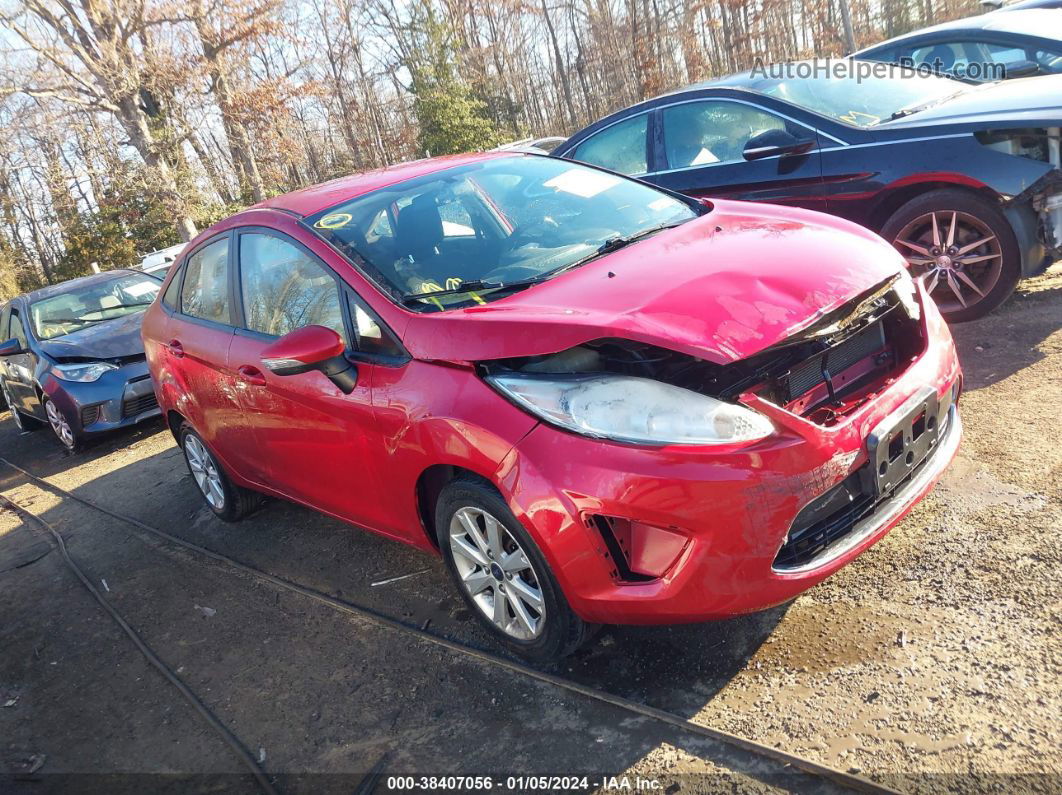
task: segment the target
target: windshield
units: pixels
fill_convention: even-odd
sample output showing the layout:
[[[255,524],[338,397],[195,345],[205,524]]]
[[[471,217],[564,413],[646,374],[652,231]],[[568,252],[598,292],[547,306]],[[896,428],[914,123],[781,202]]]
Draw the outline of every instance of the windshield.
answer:
[[[129,274],[103,281],[98,281],[35,302],[29,307],[34,334],[39,339],[46,340],[71,334],[104,321],[143,311],[154,299],[161,285],[157,279],[146,275]]]
[[[915,69],[870,62],[837,60],[828,62],[805,62],[772,66],[767,70],[768,76],[751,83],[750,89],[787,101],[823,115],[854,126],[866,127],[890,120],[898,111],[936,102],[966,89],[963,84],[945,77],[922,73]],[[873,69],[873,74],[863,74],[860,68]]]
[[[435,292],[452,291],[469,282],[511,285],[548,276],[616,246],[618,240],[691,219],[698,214],[689,203],[636,181],[559,159],[535,156],[499,157],[439,171],[372,192],[307,219],[315,232],[361,263],[370,276],[388,292],[416,311],[435,311],[498,299],[512,292],[481,285],[475,291],[420,298]]]

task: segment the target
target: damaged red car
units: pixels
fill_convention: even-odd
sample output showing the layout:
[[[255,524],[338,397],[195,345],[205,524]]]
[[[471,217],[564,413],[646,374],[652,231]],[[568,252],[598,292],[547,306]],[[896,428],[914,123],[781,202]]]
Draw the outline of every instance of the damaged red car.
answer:
[[[787,601],[848,563],[878,540],[933,486],[959,446],[961,372],[948,328],[897,252],[876,235],[847,221],[803,210],[726,201],[704,204],[606,171],[541,156],[499,153],[427,160],[341,179],[267,201],[211,227],[188,246],[142,324],[146,350],[160,404],[208,507],[223,520],[239,520],[266,494],[288,499],[394,539],[441,553],[459,591],[485,626],[514,652],[548,660],[574,650],[596,624],[692,622],[750,612]]]

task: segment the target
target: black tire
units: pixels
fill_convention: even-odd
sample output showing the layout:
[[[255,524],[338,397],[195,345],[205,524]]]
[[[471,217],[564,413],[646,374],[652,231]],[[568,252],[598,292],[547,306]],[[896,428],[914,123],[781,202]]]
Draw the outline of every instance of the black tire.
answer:
[[[967,306],[963,307],[941,281],[933,294],[944,317],[950,322],[965,322],[983,317],[999,307],[1012,293],[1021,277],[1021,254],[1013,228],[996,205],[984,198],[966,191],[954,189],[939,189],[916,197],[899,208],[882,227],[881,233],[908,261],[914,274],[919,266],[910,262],[925,256],[898,242],[906,228],[932,213],[937,213],[943,224],[956,212],[973,226],[974,218],[993,235],[998,243],[998,274],[994,275],[997,260],[967,265],[963,271],[980,286],[983,297],[977,295],[966,283],[955,281],[960,290],[966,294]],[[997,252],[994,241],[965,254],[970,257]],[[948,254],[947,249],[941,249],[941,254]]]
[[[473,613],[488,632],[509,650],[526,659],[538,662],[556,661],[572,653],[589,638],[597,627],[583,621],[571,609],[538,546],[510,510],[500,495],[488,481],[462,476],[443,488],[436,503],[435,518],[440,547],[455,586]],[[528,639],[513,637],[490,620],[463,583],[451,544],[451,522],[461,508],[471,508],[485,512],[498,521],[510,535],[508,541],[517,543],[530,562],[544,605],[541,619],[545,621],[536,637]],[[504,589],[505,581],[498,578],[497,582]]]
[[[227,522],[236,522],[253,512],[261,503],[261,495],[255,492],[236,485],[229,476],[214,454],[199,435],[185,422],[179,430],[178,438],[190,474],[208,508],[220,519]],[[201,450],[208,459],[216,474],[222,497],[220,503],[208,497],[204,486],[200,484],[189,453],[189,439],[193,450]]]
[[[84,447],[84,438],[74,430],[74,427],[57,404],[44,395],[41,400],[48,420],[48,425],[53,437],[63,450],[71,454],[79,452]],[[54,410],[55,416],[51,416]]]

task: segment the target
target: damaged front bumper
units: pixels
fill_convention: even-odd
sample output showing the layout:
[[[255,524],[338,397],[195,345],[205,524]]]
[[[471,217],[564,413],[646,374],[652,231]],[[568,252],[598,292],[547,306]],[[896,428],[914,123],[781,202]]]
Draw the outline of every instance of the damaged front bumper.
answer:
[[[886,388],[830,425],[812,421],[758,395],[745,393],[743,402],[772,419],[779,432],[755,444],[722,449],[669,446],[645,448],[582,438],[540,423],[511,452],[500,474],[514,512],[538,539],[573,609],[587,621],[607,623],[666,623],[712,619],[758,610],[786,601],[832,574],[881,538],[931,488],[955,454],[962,432],[955,401],[961,389],[961,374],[950,332],[922,291],[925,349]],[[871,503],[853,513],[839,488],[854,481],[869,484],[867,469],[879,461],[868,448],[868,439],[899,413],[910,428],[921,419],[909,402],[926,396],[939,426],[932,447],[904,478],[871,491]],[[797,541],[805,546],[787,560],[786,545]],[[831,522],[840,532],[821,534]]]

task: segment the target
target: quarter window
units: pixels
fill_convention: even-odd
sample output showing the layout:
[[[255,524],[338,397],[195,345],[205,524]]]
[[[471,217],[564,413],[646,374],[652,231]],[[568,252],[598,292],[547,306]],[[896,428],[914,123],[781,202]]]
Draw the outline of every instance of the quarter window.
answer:
[[[403,350],[384,326],[378,321],[376,317],[361,300],[361,299],[349,294],[349,308],[355,331],[358,351],[367,354],[389,356],[403,356]]]
[[[182,273],[179,269],[174,275],[166,289],[162,299],[163,304],[172,309],[177,308],[178,296],[178,291],[180,287]]]
[[[245,233],[240,236],[240,268],[245,324],[248,329],[273,336],[281,336],[303,326],[320,325],[335,330],[348,343],[340,300],[339,288],[330,271],[298,247],[275,236],[256,233]]]
[[[181,295],[181,311],[190,316],[231,325],[229,298],[228,260],[229,242],[227,237],[210,244],[194,253],[188,260]]]
[[[645,174],[648,170],[646,148],[648,114],[644,113],[617,123],[594,135],[576,147],[572,158],[582,162],[603,167],[627,175]]]
[[[662,115],[666,156],[669,168],[682,168],[743,160],[744,147],[751,138],[768,130],[787,129],[783,119],[749,106],[732,102],[704,101],[686,103],[665,108]]]

